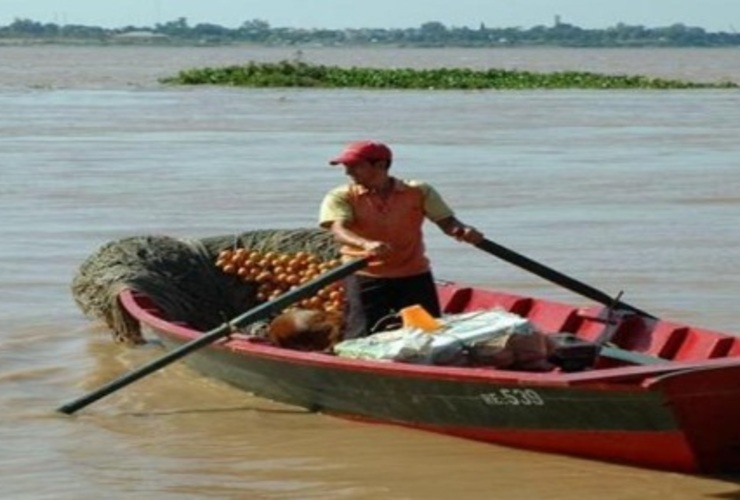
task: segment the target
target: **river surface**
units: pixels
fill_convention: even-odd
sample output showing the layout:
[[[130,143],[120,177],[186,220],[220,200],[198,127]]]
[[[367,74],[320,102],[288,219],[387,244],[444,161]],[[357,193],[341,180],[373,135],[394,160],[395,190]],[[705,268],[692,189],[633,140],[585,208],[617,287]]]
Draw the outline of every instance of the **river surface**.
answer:
[[[703,81],[740,81],[740,50],[661,50],[304,49],[0,46],[0,484],[0,498],[305,499],[536,499],[740,499],[740,476],[706,477],[675,474],[517,450],[387,426],[348,422],[275,404],[202,377],[178,362],[93,404],[74,417],[60,416],[54,409],[161,354],[156,346],[131,349],[113,343],[105,328],[81,315],[68,289],[79,264],[104,243],[128,236],[150,234],[197,237],[237,233],[252,229],[312,227],[323,192],[345,179],[326,163],[348,141],[363,138],[386,140],[396,151],[395,175],[431,181],[455,208],[459,217],[481,229],[489,238],[604,291],[654,314],[722,331],[740,333],[740,90],[652,91],[386,91],[285,89],[175,88],[159,85],[158,79],[185,68],[298,58],[322,64],[425,67],[461,66],[640,74]],[[586,300],[481,252],[448,239],[429,226],[428,247],[438,277],[585,304]]]

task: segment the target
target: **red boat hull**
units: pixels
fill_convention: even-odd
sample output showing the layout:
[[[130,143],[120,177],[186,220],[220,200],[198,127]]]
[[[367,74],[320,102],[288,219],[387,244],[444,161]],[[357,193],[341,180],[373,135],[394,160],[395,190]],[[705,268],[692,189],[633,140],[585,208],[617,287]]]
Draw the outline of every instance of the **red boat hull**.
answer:
[[[740,341],[734,336],[663,322],[644,323],[627,320],[616,327],[613,339],[626,353],[628,361],[602,358],[594,369],[576,373],[556,371],[544,373],[517,372],[487,368],[462,368],[347,359],[322,353],[298,352],[275,347],[238,334],[192,353],[186,359],[195,369],[260,396],[346,418],[395,424],[509,446],[682,472],[740,471]],[[508,294],[447,285],[439,289],[446,312],[500,307],[526,316],[546,331],[568,331],[590,339],[599,332],[598,311]],[[185,325],[170,323],[149,299],[126,291],[120,296],[124,308],[141,323],[145,334],[158,336],[168,347],[175,348],[203,334]],[[645,356],[670,355],[674,357],[645,366],[628,360],[630,352]]]

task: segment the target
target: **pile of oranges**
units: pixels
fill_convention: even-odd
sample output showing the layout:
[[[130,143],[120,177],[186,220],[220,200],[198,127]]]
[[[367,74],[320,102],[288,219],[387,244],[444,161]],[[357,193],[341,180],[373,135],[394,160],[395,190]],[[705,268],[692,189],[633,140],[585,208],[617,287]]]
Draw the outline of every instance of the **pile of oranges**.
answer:
[[[252,282],[258,285],[257,297],[259,301],[271,300],[288,291],[309,282],[323,273],[341,264],[339,259],[324,261],[310,253],[301,251],[296,253],[261,252],[244,248],[222,250],[217,257],[216,264],[223,272],[236,276],[246,282]],[[313,296],[298,302],[297,306],[307,309],[323,310],[327,312],[342,311],[344,299],[344,291],[341,283],[335,282],[321,289]]]

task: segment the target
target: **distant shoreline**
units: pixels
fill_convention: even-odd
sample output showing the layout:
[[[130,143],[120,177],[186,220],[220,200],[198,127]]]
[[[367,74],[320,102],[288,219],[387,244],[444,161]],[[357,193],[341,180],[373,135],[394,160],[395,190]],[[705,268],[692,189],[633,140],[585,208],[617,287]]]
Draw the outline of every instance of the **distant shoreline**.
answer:
[[[445,48],[450,47],[483,48],[510,47],[630,48],[685,47],[740,47],[740,32],[709,32],[701,28],[678,23],[662,27],[649,27],[620,23],[604,29],[589,29],[562,22],[556,18],[552,25],[526,28],[516,27],[490,27],[482,23],[474,27],[447,26],[439,21],[426,22],[417,27],[397,28],[352,28],[342,29],[274,27],[264,20],[255,19],[243,21],[236,29],[207,23],[190,25],[185,17],[150,27],[127,26],[113,29],[91,26],[44,23],[27,19],[17,19],[9,25],[0,27],[0,43],[127,44],[194,46],[228,45],[246,43],[262,46],[288,46],[295,47],[314,46],[331,47],[335,46],[362,47],[370,45],[397,47],[422,47]]]
[[[686,46],[672,45],[638,46],[584,46],[544,45],[477,46],[463,46],[455,44],[445,45],[386,44],[361,43],[342,45],[324,45],[308,42],[304,44],[268,44],[243,41],[224,43],[207,43],[185,40],[170,41],[118,40],[109,39],[103,40],[74,39],[20,38],[14,39],[0,38],[0,47],[46,46],[75,47],[144,47],[179,48],[190,47],[194,48],[235,47],[241,47],[267,49],[292,49],[297,51],[314,49],[331,50],[375,49],[380,50],[414,49],[423,50],[455,49],[474,50],[539,50],[543,49],[582,50],[672,50],[678,49],[710,51],[717,50],[727,50],[731,51],[740,50],[740,46]]]

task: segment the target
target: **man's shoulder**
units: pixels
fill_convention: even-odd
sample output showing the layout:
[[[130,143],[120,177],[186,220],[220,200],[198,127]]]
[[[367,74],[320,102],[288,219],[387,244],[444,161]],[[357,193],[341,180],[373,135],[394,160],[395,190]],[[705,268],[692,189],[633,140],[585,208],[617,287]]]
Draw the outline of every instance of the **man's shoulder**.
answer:
[[[404,187],[415,189],[420,191],[425,194],[433,190],[433,187],[427,182],[416,179],[401,179],[400,181]]]
[[[427,185],[427,183],[421,180],[412,178],[405,178],[403,179],[397,179],[399,180],[404,184],[410,187],[418,187],[423,185]]]
[[[339,185],[329,190],[326,194],[326,196],[337,197],[343,197],[347,195],[350,191],[350,185],[346,184],[342,184],[344,185]]]

